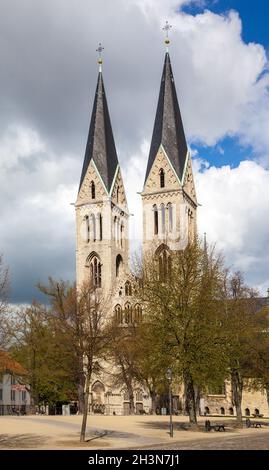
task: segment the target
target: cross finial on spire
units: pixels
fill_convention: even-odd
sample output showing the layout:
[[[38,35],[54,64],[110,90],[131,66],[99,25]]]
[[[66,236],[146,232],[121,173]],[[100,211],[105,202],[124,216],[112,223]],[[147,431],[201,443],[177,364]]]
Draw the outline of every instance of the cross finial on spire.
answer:
[[[99,54],[98,65],[99,63],[99,72],[102,72],[102,64],[103,62],[102,57],[102,53],[104,49],[104,48],[101,43],[99,43],[98,47],[96,50],[96,52],[100,53]]]
[[[166,52],[170,51],[169,50],[169,46],[170,42],[169,37],[169,32],[172,28],[172,24],[171,26],[167,20],[166,23],[164,27],[163,28],[163,29],[166,33],[165,41],[166,47]]]

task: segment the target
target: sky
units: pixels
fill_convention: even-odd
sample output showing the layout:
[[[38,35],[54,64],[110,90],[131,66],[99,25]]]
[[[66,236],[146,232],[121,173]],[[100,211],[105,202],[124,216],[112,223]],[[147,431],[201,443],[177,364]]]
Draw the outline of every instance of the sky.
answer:
[[[269,75],[268,58],[269,38],[268,29],[269,3],[265,0],[67,0],[0,0],[0,196],[0,249],[11,275],[11,302],[26,303],[40,296],[35,285],[50,276],[73,281],[75,277],[75,219],[74,208],[84,155],[98,71],[96,49],[100,40],[105,48],[103,73],[115,140],[131,213],[131,235],[132,251],[138,248],[141,237],[141,201],[137,192],[142,190],[159,89],[165,51],[162,28],[166,20],[172,24],[170,54],[187,140],[192,152],[196,186],[199,203],[198,224],[200,234],[206,232],[208,240],[225,254],[227,266],[243,271],[249,284],[265,295],[269,284],[269,229]]]

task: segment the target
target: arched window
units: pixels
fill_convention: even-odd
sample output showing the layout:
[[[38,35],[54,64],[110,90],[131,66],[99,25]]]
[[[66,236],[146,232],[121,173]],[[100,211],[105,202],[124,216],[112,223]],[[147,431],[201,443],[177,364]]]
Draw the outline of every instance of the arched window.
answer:
[[[114,216],[114,238],[117,242],[117,216]]]
[[[91,199],[95,199],[95,184],[92,180],[90,184],[91,194]]]
[[[118,185],[117,187],[116,195],[116,199],[117,203],[119,203],[119,199],[120,189]]]
[[[160,178],[160,187],[163,188],[165,187],[165,174],[163,169],[161,168],[159,172]]]
[[[129,302],[125,304],[125,313],[124,311],[125,315],[124,315],[125,317],[125,323],[127,324],[131,323],[132,319],[132,310],[131,305]]]
[[[161,217],[162,231],[163,235],[165,232],[165,208],[164,204],[161,204],[160,209],[161,213]]]
[[[259,409],[255,408],[254,413],[256,415],[260,415],[260,413]]]
[[[101,262],[99,257],[96,252],[92,252],[89,257],[88,257],[86,266],[89,266],[90,270],[90,275],[91,281],[94,287],[99,288],[101,287],[102,270],[101,266]]]
[[[90,223],[91,239],[94,241],[96,241],[96,225],[95,216],[96,215],[92,214],[90,216]]]
[[[86,237],[86,241],[89,242],[90,238],[90,230],[89,217],[90,216],[86,215],[84,221],[85,219],[85,225]]]
[[[220,413],[221,415],[225,415],[225,411],[224,407],[221,407],[220,409]]]
[[[154,234],[157,235],[158,233],[158,210],[157,205],[153,205],[154,217]]]
[[[206,415],[210,414],[210,410],[208,406],[206,406],[205,409],[205,413]]]
[[[115,315],[117,323],[121,324],[122,322],[123,324],[123,319],[122,310],[121,306],[118,304],[117,306],[116,304],[115,311]]]
[[[245,416],[250,416],[250,410],[251,409],[247,408],[245,410]]]
[[[131,296],[132,294],[132,287],[130,282],[128,281],[126,281],[125,286],[125,295],[127,296]]]
[[[169,249],[166,245],[163,244],[156,250],[155,255],[157,262],[158,260],[159,268],[159,278],[161,282],[166,282],[169,277],[171,277],[171,272],[172,266],[170,250]]]
[[[120,227],[120,244],[122,248],[123,246],[124,230],[124,227],[123,222]]]
[[[230,407],[229,409],[229,413],[230,415],[234,415],[234,412],[233,407]]]
[[[141,402],[143,401],[143,394],[141,390],[137,390],[136,393],[136,401]]]
[[[141,305],[137,304],[136,304],[134,308],[134,322],[137,323],[141,323],[142,321],[142,309]]]
[[[97,239],[101,241],[102,239],[102,217],[101,213],[98,213],[96,218],[97,220],[96,224],[97,224],[96,230],[97,234]]]
[[[169,203],[167,204],[168,214],[169,230],[169,232],[172,232],[173,228],[173,207],[171,203]]]
[[[119,253],[116,258],[116,277],[119,277],[122,271],[123,264],[123,260],[121,255]]]

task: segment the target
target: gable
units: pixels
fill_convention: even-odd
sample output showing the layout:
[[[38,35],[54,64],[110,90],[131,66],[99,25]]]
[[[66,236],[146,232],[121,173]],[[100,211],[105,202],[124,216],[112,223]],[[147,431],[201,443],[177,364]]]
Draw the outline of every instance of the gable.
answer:
[[[92,202],[91,195],[91,182],[93,181],[95,185],[95,200],[100,200],[104,199],[107,195],[107,193],[101,178],[99,174],[93,161],[91,161],[89,165],[78,195],[77,199],[77,203],[87,203]]]
[[[162,191],[164,192],[168,190],[179,190],[181,187],[179,180],[162,146],[160,146],[149,174],[145,184],[143,192],[152,191]],[[160,170],[163,169],[165,174],[165,184],[164,188],[160,188]]]

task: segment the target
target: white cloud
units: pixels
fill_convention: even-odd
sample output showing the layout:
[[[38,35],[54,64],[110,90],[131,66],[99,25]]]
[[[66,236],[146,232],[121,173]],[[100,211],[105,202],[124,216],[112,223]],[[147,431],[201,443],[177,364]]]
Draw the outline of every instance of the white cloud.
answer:
[[[226,165],[220,168],[210,167],[202,171],[198,171],[201,166],[195,168],[195,173],[198,198],[202,205],[198,210],[198,225],[200,233],[206,232],[210,243],[217,243],[217,248],[223,251],[229,264],[235,268],[244,271],[249,281],[254,285],[264,289],[265,286],[269,287],[269,276],[268,271],[269,255],[268,251],[269,239],[268,223],[269,217],[269,171],[265,169],[258,163],[251,161],[243,161],[236,169]]]

